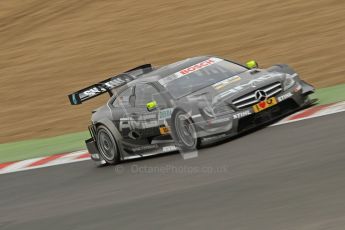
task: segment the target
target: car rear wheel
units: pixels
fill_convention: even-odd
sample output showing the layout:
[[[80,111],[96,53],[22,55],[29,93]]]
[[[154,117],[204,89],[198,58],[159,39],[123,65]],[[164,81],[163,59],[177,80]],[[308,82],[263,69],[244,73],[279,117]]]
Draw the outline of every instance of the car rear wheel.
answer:
[[[97,128],[97,145],[99,152],[102,157],[108,164],[112,164],[113,165],[119,163],[120,160],[118,148],[116,141],[112,134],[105,126],[102,125]]]
[[[172,115],[172,134],[173,138],[176,143],[178,148],[183,151],[193,151],[197,148],[198,144],[198,140],[197,135],[194,124],[189,114],[181,110],[176,110]]]

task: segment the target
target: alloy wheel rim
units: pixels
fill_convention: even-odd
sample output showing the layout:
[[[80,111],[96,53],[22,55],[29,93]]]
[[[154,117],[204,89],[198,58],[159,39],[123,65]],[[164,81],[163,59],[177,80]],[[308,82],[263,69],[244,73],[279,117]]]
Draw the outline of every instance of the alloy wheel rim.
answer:
[[[100,150],[103,156],[108,160],[113,160],[115,156],[115,148],[114,144],[109,135],[106,131],[102,130],[100,130],[98,136],[100,137],[98,138]]]
[[[189,117],[184,114],[179,114],[176,121],[176,130],[178,135],[180,139],[185,145],[189,147],[193,147],[194,146],[196,141],[195,136],[195,131],[194,126],[190,120]]]

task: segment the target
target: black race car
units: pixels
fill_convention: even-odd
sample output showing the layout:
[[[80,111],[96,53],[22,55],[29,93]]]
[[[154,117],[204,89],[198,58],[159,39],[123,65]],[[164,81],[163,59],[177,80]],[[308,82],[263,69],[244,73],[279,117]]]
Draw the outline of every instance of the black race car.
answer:
[[[92,159],[100,163],[116,164],[123,160],[179,150],[183,152],[193,151],[200,146],[220,141],[267,123],[307,106],[313,102],[307,96],[314,92],[314,87],[300,79],[297,73],[290,66],[283,64],[275,65],[267,69],[259,69],[256,61],[250,61],[245,66],[215,56],[201,56],[187,59],[155,69],[150,63],[140,66],[73,93],[69,97],[71,104],[76,105],[104,93],[108,92],[111,97],[106,104],[92,112],[91,124],[89,128],[92,137],[85,142]]]

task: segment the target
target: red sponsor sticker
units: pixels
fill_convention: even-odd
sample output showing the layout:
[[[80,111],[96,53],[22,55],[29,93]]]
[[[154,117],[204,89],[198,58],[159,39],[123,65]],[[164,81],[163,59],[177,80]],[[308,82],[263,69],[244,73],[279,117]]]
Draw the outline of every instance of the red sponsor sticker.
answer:
[[[211,58],[206,60],[191,66],[179,71],[180,74],[185,75],[186,75],[201,69],[213,64],[217,62],[216,61],[214,58]]]
[[[213,57],[206,60],[191,66],[190,66],[175,73],[159,80],[159,83],[165,86],[166,84],[179,78],[204,68],[216,63],[222,61],[222,59]]]

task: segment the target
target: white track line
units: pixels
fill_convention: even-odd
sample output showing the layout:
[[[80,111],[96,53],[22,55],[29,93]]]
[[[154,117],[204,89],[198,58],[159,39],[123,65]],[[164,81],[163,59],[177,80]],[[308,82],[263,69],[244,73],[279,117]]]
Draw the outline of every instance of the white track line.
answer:
[[[78,162],[88,160],[91,158],[78,158],[80,157],[87,153],[86,149],[84,150],[79,151],[65,154],[63,154],[59,157],[43,164],[36,165],[34,166],[29,166],[40,161],[48,158],[52,156],[43,157],[31,159],[15,162],[1,169],[0,170],[0,174],[5,174],[13,172],[28,170],[46,167],[64,164]]]
[[[308,109],[300,111],[300,112],[293,114],[276,123],[270,126],[275,126],[285,124],[299,121],[313,118],[318,117],[324,116],[337,113],[344,112],[345,110],[345,101],[341,102],[340,102],[332,104],[320,110],[309,116],[308,116],[301,118],[290,120],[291,117],[295,116],[304,112]]]
[[[31,164],[38,161],[39,160],[43,159],[45,157],[41,157],[41,158],[28,159],[28,160],[19,161],[15,163],[11,164],[8,166],[0,170],[0,174],[12,172],[17,171],[23,168],[26,168]]]

